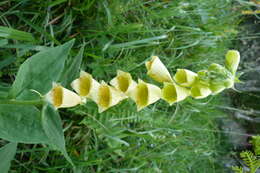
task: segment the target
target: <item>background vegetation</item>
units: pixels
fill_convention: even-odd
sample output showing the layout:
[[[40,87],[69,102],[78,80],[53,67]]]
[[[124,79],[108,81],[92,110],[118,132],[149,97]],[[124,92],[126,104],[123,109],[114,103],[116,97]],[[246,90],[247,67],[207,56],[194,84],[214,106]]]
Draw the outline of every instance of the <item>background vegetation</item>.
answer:
[[[141,78],[149,82],[155,83],[145,75],[146,71],[143,63],[153,55],[158,55],[172,74],[179,68],[185,68],[195,71],[205,69],[213,62],[223,64],[226,51],[233,48],[238,34],[238,26],[241,22],[241,11],[248,8],[255,3],[238,0],[195,0],[191,1],[149,0],[58,0],[54,1],[2,0],[0,4],[0,25],[27,32],[27,34],[16,32],[11,34],[10,38],[6,38],[5,31],[0,27],[0,59],[0,87],[7,89],[13,81],[21,63],[35,53],[47,47],[59,45],[74,38],[77,40],[66,66],[70,66],[70,62],[80,48],[84,47],[83,60],[80,68],[90,73],[98,80],[103,80],[107,81],[115,76],[117,68],[129,72],[133,75],[134,79]],[[222,140],[222,133],[216,121],[227,115],[218,108],[228,107],[230,102],[225,91],[223,95],[214,96],[200,100],[189,99],[171,106],[162,100],[137,113],[134,102],[127,100],[103,113],[98,115],[96,104],[90,102],[72,109],[60,109],[65,133],[67,150],[78,168],[78,172],[225,172],[222,156],[228,151]],[[59,152],[52,151],[47,145],[37,145],[19,144],[17,153],[11,167],[12,172],[72,172],[72,168]],[[0,140],[0,145],[7,144],[5,140]]]

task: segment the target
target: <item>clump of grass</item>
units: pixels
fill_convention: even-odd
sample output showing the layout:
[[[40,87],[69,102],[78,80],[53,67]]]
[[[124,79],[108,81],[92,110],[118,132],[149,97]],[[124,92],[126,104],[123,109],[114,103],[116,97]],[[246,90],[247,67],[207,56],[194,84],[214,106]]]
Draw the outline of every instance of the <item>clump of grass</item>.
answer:
[[[57,45],[75,37],[78,43],[74,50],[85,44],[84,57],[81,68],[89,72],[97,79],[110,79],[116,75],[116,69],[132,72],[134,80],[140,77],[150,82],[155,82],[145,76],[144,63],[151,55],[158,55],[173,74],[179,68],[187,68],[193,70],[204,69],[213,62],[217,63],[224,62],[224,54],[231,45],[230,39],[234,38],[239,21],[231,1],[221,0],[195,0],[191,2],[175,1],[166,1],[114,0],[58,1],[32,2],[24,0],[20,1],[1,1],[0,24],[30,33],[35,38],[34,42],[0,39],[0,46],[6,49],[0,50],[1,82],[12,83],[15,74],[20,64],[34,52],[44,49],[48,46]],[[164,101],[160,101],[139,112],[132,101],[128,100],[101,114],[98,114],[96,104],[89,102],[85,105],[68,110],[61,110],[64,126],[68,151],[76,164],[78,171],[87,172],[221,172],[221,168],[216,159],[221,151],[217,150],[220,144],[219,136],[215,133],[217,129],[214,119],[223,114],[215,109],[214,105],[221,104],[221,99],[215,96],[208,99],[198,100],[189,99],[169,107]],[[72,168],[58,152],[50,151],[47,146],[37,145],[25,145],[19,144],[19,150],[11,169],[15,172],[72,172]],[[9,61],[5,61],[6,56]]]

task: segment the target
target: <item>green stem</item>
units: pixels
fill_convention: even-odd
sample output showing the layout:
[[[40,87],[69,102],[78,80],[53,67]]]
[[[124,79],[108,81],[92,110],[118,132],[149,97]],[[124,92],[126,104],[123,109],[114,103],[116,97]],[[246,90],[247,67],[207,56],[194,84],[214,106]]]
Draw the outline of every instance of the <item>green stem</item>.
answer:
[[[0,100],[0,104],[8,104],[23,105],[41,105],[43,104],[43,100],[32,100],[28,101],[20,100]]]

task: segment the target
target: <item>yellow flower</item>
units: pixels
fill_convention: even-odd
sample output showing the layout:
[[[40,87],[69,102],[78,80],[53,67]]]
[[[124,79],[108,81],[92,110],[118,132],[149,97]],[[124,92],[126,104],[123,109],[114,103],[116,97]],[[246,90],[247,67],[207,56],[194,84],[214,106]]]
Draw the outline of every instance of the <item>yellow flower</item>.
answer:
[[[204,98],[208,96],[212,93],[208,85],[206,85],[198,81],[196,81],[194,85],[191,88],[191,96],[196,99],[200,99]]]
[[[137,110],[139,111],[149,105],[155,102],[161,98],[161,89],[158,87],[152,84],[147,83],[139,79],[136,88],[130,92],[130,97],[136,102],[137,106]]]
[[[63,87],[59,84],[53,83],[53,86],[51,90],[47,93],[45,97],[50,103],[54,105],[55,108],[60,108],[73,107],[81,103],[82,101],[80,97],[75,93]]]
[[[180,86],[175,83],[171,82],[173,83],[164,83],[164,86],[162,90],[162,99],[163,99],[169,103],[171,105],[176,102],[178,102],[183,100],[190,95],[190,93],[189,89]]]
[[[102,81],[98,89],[97,96],[97,102],[99,109],[99,113],[100,113],[117,104],[124,99],[128,97],[125,94],[118,90],[113,87],[110,86],[103,81]]]
[[[226,68],[231,71],[234,76],[236,72],[240,61],[240,53],[238,51],[234,50],[229,50],[226,55],[226,59],[225,64]]]
[[[185,69],[177,69],[177,71],[174,77],[175,82],[181,86],[186,87],[191,87],[195,81],[197,76],[197,74],[189,70]]]
[[[172,82],[172,79],[170,74],[167,69],[157,56],[152,56],[152,58],[151,60],[146,62],[146,64],[145,64],[148,71],[147,72],[148,75],[155,80],[159,82]]]
[[[98,89],[100,85],[95,79],[93,79],[92,75],[83,71],[80,72],[80,76],[79,78],[74,80],[71,84],[72,88],[83,98],[89,98],[93,100],[93,101],[97,103],[97,95]]]
[[[117,76],[110,81],[110,84],[120,91],[126,94],[127,95],[129,95],[129,92],[135,88],[137,84],[136,83],[134,80],[132,80],[131,74],[126,72],[120,71],[122,70],[117,70]]]
[[[210,83],[210,87],[209,87],[212,92],[212,95],[215,95],[223,91],[226,87],[223,85],[221,85]]]

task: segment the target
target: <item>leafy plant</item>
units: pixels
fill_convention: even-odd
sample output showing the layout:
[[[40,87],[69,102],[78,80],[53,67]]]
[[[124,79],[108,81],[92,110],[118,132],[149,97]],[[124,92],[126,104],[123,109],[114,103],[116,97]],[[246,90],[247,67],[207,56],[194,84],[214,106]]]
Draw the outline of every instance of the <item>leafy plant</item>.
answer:
[[[244,151],[240,153],[240,156],[242,160],[243,160],[245,164],[249,169],[248,171],[243,169],[242,167],[234,166],[232,168],[233,171],[237,173],[255,173],[260,166],[260,160],[257,156],[260,154],[256,152],[254,153],[250,151]],[[254,151],[255,151],[259,151],[255,149],[259,149],[259,136],[253,136],[251,141],[253,145]]]

